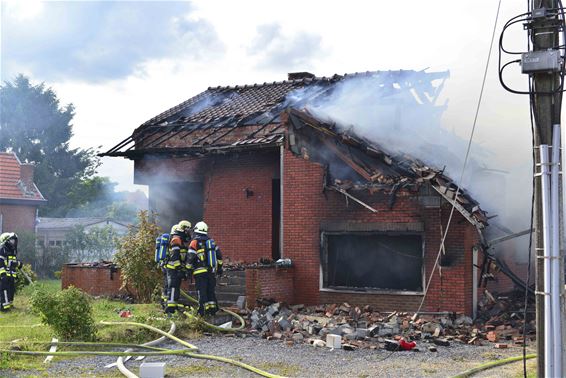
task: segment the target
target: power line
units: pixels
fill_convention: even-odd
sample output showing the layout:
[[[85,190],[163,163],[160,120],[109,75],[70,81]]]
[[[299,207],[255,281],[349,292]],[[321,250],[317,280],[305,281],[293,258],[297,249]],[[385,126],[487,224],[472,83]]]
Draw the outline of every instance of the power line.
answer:
[[[459,184],[457,188],[445,231],[442,238],[440,247],[424,291],[423,297],[416,313],[419,313],[423,305],[427,295],[427,293],[443,249],[444,249],[445,240],[447,236],[455,209],[455,202],[460,192],[460,186],[462,182],[469,158],[472,144],[482,100],[487,76],[495,35],[501,4],[501,0],[499,0],[494,24],[492,34],[489,50],[487,57],[482,83],[475,114],[471,131],[467,146],[466,153],[460,177]]]

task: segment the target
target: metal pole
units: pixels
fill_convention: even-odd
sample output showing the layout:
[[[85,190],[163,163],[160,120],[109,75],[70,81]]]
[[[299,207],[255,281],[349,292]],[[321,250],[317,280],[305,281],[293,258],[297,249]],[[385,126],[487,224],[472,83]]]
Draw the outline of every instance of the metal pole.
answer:
[[[560,79],[558,73],[539,72],[532,75],[533,86],[531,99],[535,124],[534,132],[535,146],[552,144],[552,124],[560,122],[560,111],[561,93],[551,94],[559,88]],[[543,256],[544,245],[543,240],[543,222],[541,192],[541,180],[536,180],[535,187],[535,232],[536,262],[536,290],[539,294],[544,291],[544,270],[545,262]],[[533,44],[533,50],[538,51],[551,49],[560,44],[558,37],[558,30],[556,26],[557,16],[534,18],[529,35]],[[547,296],[536,295],[536,324],[537,346],[537,376],[541,377],[554,375],[552,370],[545,371],[546,352],[545,347],[548,343],[544,340],[545,334],[545,322],[546,316],[544,306]],[[543,8],[554,10],[557,6],[557,0],[542,0],[531,2],[533,11]],[[535,164],[540,167],[540,153],[535,153]]]
[[[549,372],[554,372],[554,360],[553,343],[554,339],[553,335],[552,322],[551,299],[550,295],[551,289],[551,266],[550,262],[551,250],[551,224],[550,219],[551,215],[550,202],[550,181],[548,145],[540,145],[541,190],[543,233],[543,250],[544,268],[543,272],[544,280],[544,352],[544,371],[548,374],[553,374]]]
[[[562,334],[560,296],[561,298],[560,277],[560,266],[559,262],[560,254],[560,194],[559,190],[560,178],[559,172],[560,158],[560,147],[561,143],[560,136],[560,124],[555,124],[553,128],[552,160],[551,169],[551,210],[552,232],[551,267],[551,296],[552,322],[554,342],[554,354],[553,358],[554,362],[554,377],[562,377]]]

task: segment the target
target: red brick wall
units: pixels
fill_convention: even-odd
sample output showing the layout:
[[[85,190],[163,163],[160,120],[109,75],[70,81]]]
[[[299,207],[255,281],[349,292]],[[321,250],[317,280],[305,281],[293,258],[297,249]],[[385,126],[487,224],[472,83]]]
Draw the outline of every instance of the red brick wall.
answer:
[[[228,257],[231,261],[256,262],[261,258],[272,258],[272,179],[279,175],[279,152],[259,152],[251,154],[245,153],[199,159],[194,158],[149,160],[135,163],[137,183],[147,183],[147,177],[166,171],[166,179],[172,181],[202,181],[204,185],[204,221],[208,224],[211,237],[215,239],[222,252],[224,257]],[[252,196],[246,197],[246,188],[254,192]],[[194,223],[200,221],[190,219]]]
[[[363,199],[380,212],[374,213],[352,202],[348,206],[342,194],[332,191],[322,192],[324,171],[322,166],[295,156],[290,151],[285,151],[283,173],[283,256],[293,259],[295,296],[292,300],[297,303],[314,304],[325,302],[339,302],[346,297],[353,303],[361,301],[374,304],[384,310],[396,309],[400,305],[405,305],[407,311],[416,310],[423,295],[349,294],[319,291],[320,263],[320,244],[321,222],[330,221],[414,223],[424,224],[425,262],[425,281],[429,276],[439,251],[442,232],[448,221],[451,206],[445,202],[440,208],[423,208],[419,203],[415,194],[402,190],[398,192],[395,206],[389,210],[389,196],[380,192]],[[257,152],[253,154],[241,154],[202,159],[175,159],[151,161],[136,164],[136,174],[154,171],[159,167],[178,179],[196,176],[204,183],[204,220],[209,224],[211,236],[215,239],[226,257],[238,261],[253,262],[262,257],[271,257],[272,223],[272,203],[271,199],[272,181],[279,169],[279,157],[277,152],[263,153]],[[476,241],[476,230],[459,213],[455,211],[445,245],[447,252],[452,258],[450,265],[435,271],[422,311],[456,311],[471,314],[472,300],[472,247]],[[247,199],[245,188],[251,189],[255,194]]]
[[[284,302],[290,304],[295,303],[294,273],[293,268],[274,268],[251,269],[251,268],[246,269],[246,294],[247,306],[251,308],[255,307],[256,299],[263,298],[273,299],[279,302]]]
[[[403,305],[403,310],[416,311],[423,295],[357,294],[334,292],[320,292],[319,287],[320,265],[320,226],[322,221],[349,221],[359,223],[378,222],[411,223],[425,223],[425,277],[427,281],[439,251],[442,231],[441,224],[445,227],[450,213],[450,204],[445,204],[440,208],[424,208],[420,206],[415,195],[406,191],[399,191],[394,207],[390,210],[388,206],[389,195],[377,194],[364,198],[368,204],[378,210],[376,214],[352,202],[347,205],[343,196],[335,191],[322,192],[324,172],[322,165],[294,156],[290,151],[285,151],[283,167],[284,239],[283,256],[293,259],[295,270],[295,302],[308,304],[329,303],[345,301],[356,303],[372,303],[380,310],[394,310]],[[475,229],[456,211],[451,222],[450,231],[445,242],[447,251],[454,257],[450,265],[442,268],[442,277],[436,269],[422,311],[453,311],[471,313],[472,303],[472,247],[475,240]]]
[[[110,268],[106,267],[84,267],[68,265],[64,265],[61,273],[62,287],[64,289],[72,285],[93,296],[113,296],[126,292],[120,290],[121,282],[120,270],[119,269],[111,274]]]
[[[218,157],[205,182],[204,192],[205,196],[204,217],[211,230],[211,236],[216,240],[222,251],[223,255],[229,257],[233,261],[255,262],[262,258],[271,258],[272,254],[272,181],[279,171],[279,153],[273,153],[263,154],[257,153],[253,155],[241,155],[233,158],[223,157]],[[246,197],[246,189],[253,191],[253,196]]]
[[[3,232],[12,232],[25,231],[34,232],[35,228],[36,211],[37,207],[36,206],[10,205],[2,204],[0,207],[0,212],[2,215],[3,223],[2,228]]]

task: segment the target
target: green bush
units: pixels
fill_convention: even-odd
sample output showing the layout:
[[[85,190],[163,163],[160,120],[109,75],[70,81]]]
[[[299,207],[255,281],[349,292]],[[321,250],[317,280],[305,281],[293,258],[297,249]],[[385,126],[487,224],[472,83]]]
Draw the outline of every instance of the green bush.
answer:
[[[131,293],[140,303],[149,303],[152,299],[152,294],[161,281],[162,276],[160,271],[154,261],[155,240],[161,229],[155,223],[151,222],[147,211],[140,211],[138,214],[138,223],[136,227],[129,227],[128,232],[125,236],[120,239],[118,250],[113,259],[121,269],[122,288],[126,288],[131,289]]]
[[[43,323],[51,326],[57,336],[64,340],[87,341],[93,341],[96,336],[96,331],[90,296],[72,286],[56,293],[51,293],[40,287],[34,291],[31,298],[32,310],[36,313],[40,315]]]
[[[18,272],[17,276],[16,277],[16,291],[19,291],[24,287],[30,284],[28,280],[22,272]],[[32,282],[36,282],[37,281],[37,277],[36,273],[32,270],[32,268],[30,264],[24,264],[21,269],[31,280]]]

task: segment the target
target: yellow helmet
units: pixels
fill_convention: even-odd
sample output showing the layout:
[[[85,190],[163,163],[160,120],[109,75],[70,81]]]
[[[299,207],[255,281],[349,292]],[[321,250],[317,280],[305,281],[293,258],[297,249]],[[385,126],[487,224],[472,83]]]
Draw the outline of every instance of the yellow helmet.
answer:
[[[186,232],[190,230],[192,226],[191,222],[186,220],[181,220],[177,225],[180,230]]]
[[[194,231],[197,233],[202,234],[207,234],[208,230],[208,226],[205,222],[201,221],[195,225]]]

